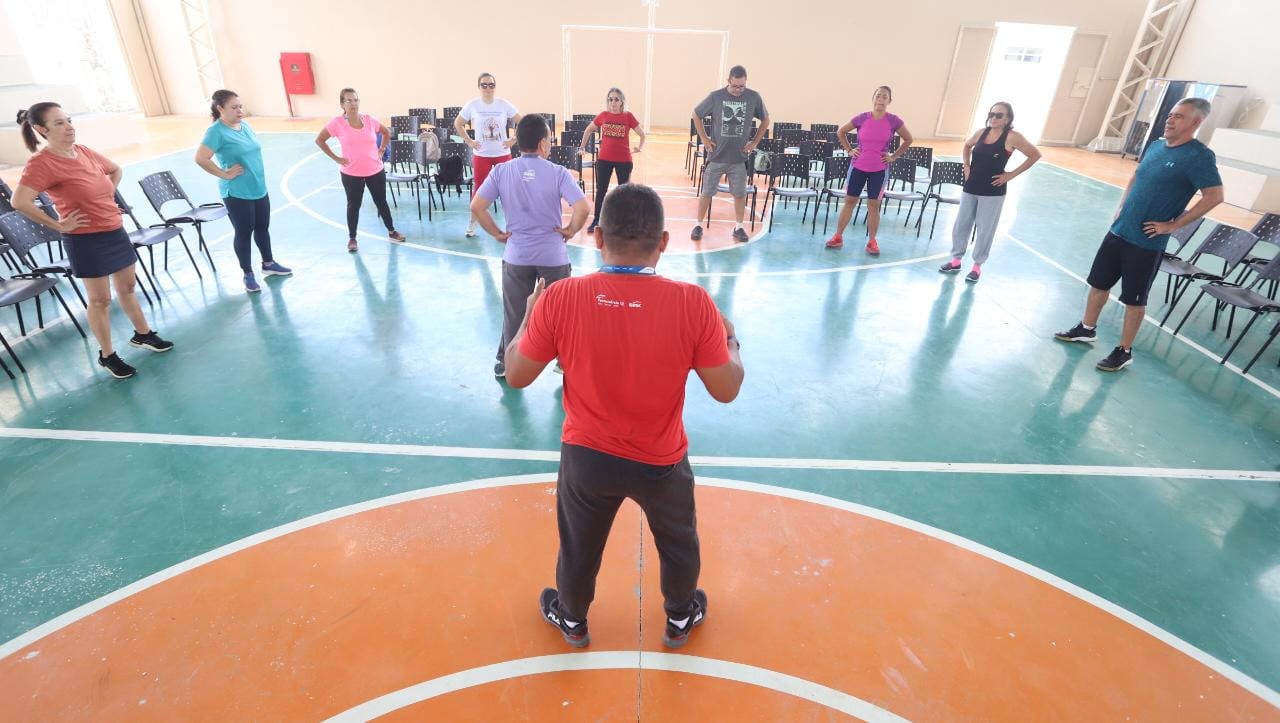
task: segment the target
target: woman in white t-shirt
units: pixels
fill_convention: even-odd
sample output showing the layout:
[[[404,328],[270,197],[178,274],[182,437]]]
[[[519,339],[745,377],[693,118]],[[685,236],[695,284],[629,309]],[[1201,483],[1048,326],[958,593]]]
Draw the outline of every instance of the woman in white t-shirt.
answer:
[[[390,210],[386,198],[386,175],[382,160],[386,149],[392,138],[392,133],[374,117],[359,112],[359,96],[353,88],[345,88],[340,91],[340,104],[344,113],[329,121],[317,136],[315,142],[324,153],[341,166],[340,175],[347,199],[348,251],[354,253],[359,249],[356,238],[358,218],[365,188],[367,188],[392,241],[404,243],[405,237],[395,230]],[[342,155],[336,155],[327,142],[332,137],[339,139]],[[381,144],[376,140],[379,132],[382,136]]]
[[[473,150],[473,173],[472,196],[477,191],[487,177],[492,167],[511,159],[510,149],[515,142],[514,137],[508,137],[508,124],[518,124],[522,116],[512,104],[503,99],[495,97],[496,78],[488,72],[479,75],[477,82],[481,95],[467,102],[453,122],[456,134],[464,139]],[[476,218],[472,214],[465,235],[469,237],[476,236]],[[470,138],[466,131],[465,123],[470,123],[475,132],[475,139]]]

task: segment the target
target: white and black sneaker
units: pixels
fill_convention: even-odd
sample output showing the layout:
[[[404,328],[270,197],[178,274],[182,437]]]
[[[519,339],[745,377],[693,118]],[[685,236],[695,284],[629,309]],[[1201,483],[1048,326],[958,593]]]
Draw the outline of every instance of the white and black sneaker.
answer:
[[[495,377],[500,378],[505,378],[506,372],[505,364],[502,360],[495,363],[493,371]]]
[[[559,608],[558,593],[554,588],[545,588],[540,595],[539,606],[543,619],[560,631],[565,641],[572,647],[579,648],[586,647],[590,643],[587,621],[576,622],[567,620],[561,613]]]
[[[171,350],[174,346],[173,342],[161,338],[153,331],[149,331],[144,334],[135,331],[129,342],[132,346],[147,349],[154,352],[162,353]]]
[[[1130,365],[1133,361],[1133,357],[1130,350],[1126,350],[1118,345],[1109,355],[1097,363],[1096,367],[1100,370],[1108,372],[1116,372]]]
[[[1069,330],[1055,333],[1054,337],[1059,340],[1069,342],[1078,342],[1091,343],[1095,342],[1097,337],[1096,330],[1085,327],[1082,322]]]
[[[680,648],[687,642],[692,630],[704,622],[707,614],[708,607],[707,594],[701,589],[696,589],[694,595],[694,606],[688,617],[679,620],[668,617],[663,636],[663,644],[669,648]]]
[[[136,369],[125,362],[114,352],[109,356],[104,357],[100,350],[99,354],[98,363],[108,371],[114,377],[118,379],[130,378],[136,374]]]

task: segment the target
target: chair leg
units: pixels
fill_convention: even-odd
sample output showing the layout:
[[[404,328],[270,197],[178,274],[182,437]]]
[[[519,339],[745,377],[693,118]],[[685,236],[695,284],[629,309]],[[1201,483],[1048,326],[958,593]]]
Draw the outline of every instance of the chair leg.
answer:
[[[932,239],[936,229],[936,222],[938,213],[940,206],[940,201],[935,201],[935,212],[932,218],[931,230],[929,238]]]
[[[1273,328],[1268,338],[1250,361],[1241,372],[1246,375],[1252,367],[1258,360],[1269,346],[1280,333],[1280,321]]]
[[[1240,344],[1258,318],[1264,315],[1267,312],[1255,311],[1253,315],[1239,336],[1219,362],[1221,365],[1225,365],[1228,359]]]
[[[195,226],[197,231],[199,246],[204,252],[212,270],[216,273],[216,267],[213,261],[210,250],[207,245],[203,237],[202,228],[202,223],[196,223]]]
[[[27,335],[24,319],[20,303],[14,305],[15,310],[19,324],[20,329],[20,333],[23,337]]]
[[[198,278],[203,278],[196,262],[187,242],[182,234],[179,234],[179,238],[182,243],[194,270],[197,274]],[[166,243],[165,260],[165,269],[168,270],[167,261],[167,253],[168,247]]]
[[[1180,290],[1175,286],[1176,292],[1168,310],[1165,316],[1158,325],[1162,328],[1171,315],[1173,310],[1189,288],[1190,284],[1190,280],[1188,279],[1186,284],[1181,286]]]
[[[21,361],[16,354],[11,346],[2,334],[0,334],[0,342],[3,346],[18,368],[23,374],[28,373]],[[9,377],[13,378],[12,372]]]
[[[71,274],[67,274],[65,278],[67,279],[73,290],[83,305],[87,310],[87,300],[76,283],[73,276]]]
[[[1185,315],[1174,330],[1172,335],[1176,336],[1205,294],[1203,290],[1195,299]]]
[[[153,272],[148,270],[146,262],[141,256],[139,251],[135,246],[135,253],[138,259],[138,266],[142,271],[144,277],[151,287],[151,289],[155,296],[157,301],[161,298],[154,280],[154,276]],[[154,260],[152,254],[152,265],[154,265]],[[150,253],[152,247],[147,247]]]
[[[79,333],[83,338],[87,338],[85,332],[74,315],[66,302],[64,297],[59,293],[56,288],[50,288],[50,292],[57,299]]]
[[[0,357],[0,369],[4,369],[3,370],[11,380],[16,380],[15,376],[9,367],[4,361],[2,357]],[[0,339],[4,339],[1,335]]]

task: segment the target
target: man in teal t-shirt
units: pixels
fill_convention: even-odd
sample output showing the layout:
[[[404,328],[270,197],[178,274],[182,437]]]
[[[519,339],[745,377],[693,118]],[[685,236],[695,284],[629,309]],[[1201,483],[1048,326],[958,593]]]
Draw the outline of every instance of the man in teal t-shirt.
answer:
[[[1144,317],[1147,297],[1157,272],[1170,234],[1175,230],[1202,217],[1223,200],[1223,190],[1214,152],[1193,136],[1210,109],[1210,102],[1197,98],[1188,98],[1175,105],[1166,119],[1164,138],[1156,141],[1148,148],[1127,187],[1118,213],[1095,257],[1088,279],[1089,289],[1083,321],[1070,330],[1054,334],[1061,341],[1092,343],[1096,340],[1096,324],[1111,289],[1118,281],[1121,285],[1120,300],[1125,306],[1121,343],[1096,366],[1103,371],[1118,371],[1132,363],[1132,345]],[[1202,199],[1188,210],[1187,205],[1198,190]]]

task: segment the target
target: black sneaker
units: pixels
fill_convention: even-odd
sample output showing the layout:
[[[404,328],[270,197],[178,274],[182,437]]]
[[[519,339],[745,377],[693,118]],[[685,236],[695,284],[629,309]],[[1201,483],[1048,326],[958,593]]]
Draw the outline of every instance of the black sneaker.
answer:
[[[593,221],[586,229],[586,233],[589,235],[594,233],[598,226],[597,222]]]
[[[682,624],[678,624],[672,619],[668,617],[663,636],[663,644],[669,648],[678,648],[683,646],[688,640],[690,634],[694,628],[702,624],[705,620],[708,609],[707,594],[701,589],[696,589],[694,596],[694,607],[689,617],[684,619]]]
[[[691,241],[700,241],[703,236],[703,228],[699,225],[695,225],[691,232],[690,237]]]
[[[1117,346],[1107,357],[1100,361],[1096,365],[1099,370],[1110,372],[1116,372],[1130,365],[1133,359],[1131,351],[1127,351],[1122,347]]]
[[[506,374],[505,363],[499,360],[495,365],[493,370],[495,377],[501,378],[505,378]]]
[[[583,621],[570,624],[560,612],[557,591],[553,588],[546,588],[541,592],[539,605],[542,618],[560,631],[566,643],[575,648],[585,647],[590,643],[587,621]]]
[[[961,262],[957,259],[952,259],[939,267],[939,272],[945,274],[958,273],[961,269]]]
[[[1092,343],[1096,341],[1096,329],[1088,329],[1081,323],[1067,331],[1059,332],[1054,335],[1056,339],[1068,342],[1077,342]]]
[[[136,369],[120,359],[116,353],[104,358],[100,350],[99,354],[98,363],[105,368],[117,379],[123,379],[131,377],[136,374]]]
[[[732,237],[735,242],[744,243],[748,242],[750,239],[745,229],[741,227],[737,227],[732,233]]]
[[[171,350],[174,346],[173,342],[162,339],[153,331],[150,331],[145,334],[135,333],[132,337],[129,342],[132,346],[144,348],[154,352],[165,352]]]

